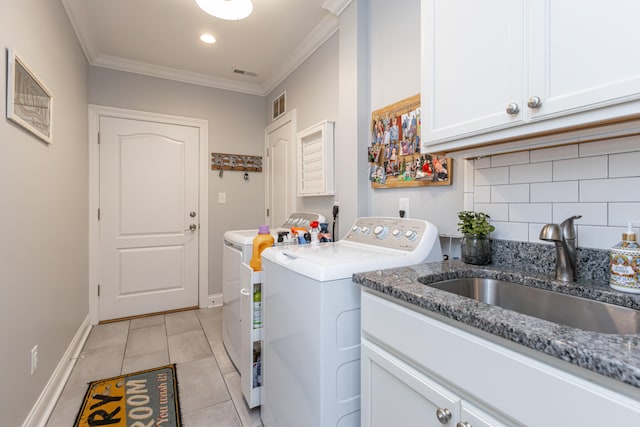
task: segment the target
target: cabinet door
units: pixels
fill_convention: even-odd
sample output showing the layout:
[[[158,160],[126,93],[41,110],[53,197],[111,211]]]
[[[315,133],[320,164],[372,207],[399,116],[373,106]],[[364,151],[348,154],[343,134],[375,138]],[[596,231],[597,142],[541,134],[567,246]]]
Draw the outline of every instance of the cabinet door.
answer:
[[[517,124],[523,122],[523,107],[524,37],[524,0],[496,0],[489,2],[479,2],[475,0],[422,0],[423,47],[422,72],[422,131],[423,147],[428,147],[436,142]],[[518,105],[519,113],[508,114],[505,107],[512,103]]]
[[[463,401],[461,407],[460,422],[457,427],[507,427],[507,425],[497,420],[485,412],[467,402]]]
[[[561,115],[595,108],[640,98],[640,56],[636,52],[640,42],[637,20],[640,15],[640,2],[629,0],[612,0],[605,2],[587,2],[580,0],[538,0],[530,2],[530,70],[530,89],[526,96],[538,96],[543,104],[539,109],[530,111],[531,119]]]
[[[403,362],[374,344],[364,339],[361,346],[362,389],[361,394],[361,422],[363,427],[412,426],[429,427],[455,426],[458,421],[459,406],[459,399],[455,396]],[[444,423],[438,419],[438,412],[443,418]]]

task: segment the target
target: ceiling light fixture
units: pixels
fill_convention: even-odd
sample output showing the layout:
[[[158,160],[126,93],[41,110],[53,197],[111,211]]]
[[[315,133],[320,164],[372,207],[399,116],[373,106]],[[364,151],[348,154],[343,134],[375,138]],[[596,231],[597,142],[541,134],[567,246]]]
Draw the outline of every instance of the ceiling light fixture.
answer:
[[[200,36],[200,40],[203,42],[208,44],[212,44],[216,42],[216,40],[214,36],[210,34],[203,34]]]
[[[253,7],[251,0],[196,0],[196,2],[201,9],[212,16],[227,20],[240,20],[245,18],[251,14]]]

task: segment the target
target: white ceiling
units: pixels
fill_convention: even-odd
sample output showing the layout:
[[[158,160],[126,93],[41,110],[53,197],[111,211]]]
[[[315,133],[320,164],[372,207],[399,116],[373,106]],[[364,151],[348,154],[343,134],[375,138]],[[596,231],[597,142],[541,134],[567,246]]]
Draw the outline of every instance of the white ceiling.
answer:
[[[208,15],[199,8],[194,0],[61,0],[64,6],[90,65],[99,66],[252,94],[265,95],[274,88],[338,29],[338,16],[352,0],[253,0],[254,10],[248,18],[240,21],[226,21]],[[218,41],[209,46],[198,39],[201,33],[211,33]],[[233,68],[256,73],[256,77],[234,73]]]

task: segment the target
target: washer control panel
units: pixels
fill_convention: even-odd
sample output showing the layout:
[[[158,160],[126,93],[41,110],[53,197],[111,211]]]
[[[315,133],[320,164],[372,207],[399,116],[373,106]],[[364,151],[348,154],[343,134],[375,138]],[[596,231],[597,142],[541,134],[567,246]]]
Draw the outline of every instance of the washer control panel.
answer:
[[[426,221],[417,219],[381,217],[364,217],[358,219],[354,224],[346,236],[342,240],[382,247],[410,251],[415,251],[421,244],[427,228],[430,224]]]

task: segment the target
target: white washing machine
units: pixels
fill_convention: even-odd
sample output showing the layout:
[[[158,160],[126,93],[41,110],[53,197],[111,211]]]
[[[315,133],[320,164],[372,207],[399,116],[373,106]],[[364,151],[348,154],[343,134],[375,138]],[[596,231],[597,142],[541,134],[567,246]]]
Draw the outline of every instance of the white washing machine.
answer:
[[[238,370],[240,370],[242,303],[241,294],[242,290],[241,277],[241,268],[243,263],[249,264],[253,250],[253,239],[258,233],[258,228],[247,230],[234,230],[225,232],[224,237],[223,260],[223,343],[232,361]],[[325,216],[314,213],[293,213],[281,227],[270,231],[275,241],[278,231],[286,231],[294,227],[303,227],[308,228],[311,221],[325,222]]]
[[[262,390],[262,419],[265,427],[293,427],[360,426],[360,288],[351,280],[353,273],[443,260],[436,226],[426,221],[413,219],[368,217],[359,218],[344,239],[333,243],[268,248],[262,254],[263,277],[262,296],[263,305]]]

